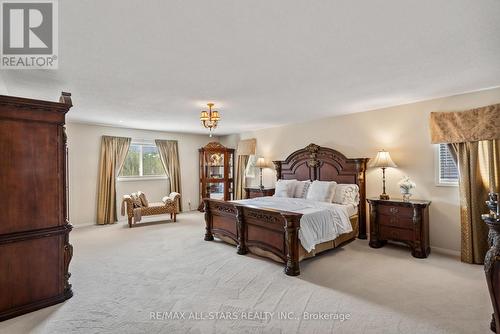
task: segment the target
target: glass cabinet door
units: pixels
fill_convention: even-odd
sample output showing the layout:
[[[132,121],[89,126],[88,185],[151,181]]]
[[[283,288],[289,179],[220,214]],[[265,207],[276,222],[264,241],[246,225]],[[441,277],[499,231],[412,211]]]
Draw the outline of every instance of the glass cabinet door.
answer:
[[[222,153],[207,152],[206,157],[206,177],[210,179],[223,179],[224,177],[224,154]]]
[[[234,154],[230,153],[228,155],[228,169],[229,167],[228,174],[230,176],[228,176],[231,180],[234,176],[233,175],[233,155]]]
[[[224,182],[211,182],[207,183],[207,194],[209,198],[224,200],[224,186],[225,186]]]

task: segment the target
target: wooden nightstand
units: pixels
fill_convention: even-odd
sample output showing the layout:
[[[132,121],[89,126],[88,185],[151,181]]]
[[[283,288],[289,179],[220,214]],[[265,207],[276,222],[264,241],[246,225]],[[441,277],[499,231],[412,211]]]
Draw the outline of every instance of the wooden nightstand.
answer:
[[[269,196],[273,196],[275,192],[275,188],[267,188],[261,189],[257,187],[246,187],[245,190],[245,198],[247,199],[259,197]]]
[[[418,200],[403,201],[398,199],[390,200],[381,200],[377,198],[366,199],[370,205],[370,247],[375,248],[379,248],[385,245],[388,240],[402,242],[406,244],[410,247],[412,255],[417,258],[425,258],[430,254],[429,235],[429,211],[430,201]]]

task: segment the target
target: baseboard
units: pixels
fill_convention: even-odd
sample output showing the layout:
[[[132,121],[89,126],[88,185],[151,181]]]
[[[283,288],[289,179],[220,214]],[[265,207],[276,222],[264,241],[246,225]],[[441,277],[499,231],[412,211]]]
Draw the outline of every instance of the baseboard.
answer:
[[[94,222],[88,222],[90,223],[86,223],[75,225],[73,225],[73,228],[76,229],[84,227],[95,226],[106,226],[104,225],[99,225]],[[194,212],[198,212],[198,210],[197,209],[194,209],[190,210],[184,210],[179,213],[187,213]],[[124,218],[120,219],[115,223],[127,223],[127,219],[122,219]],[[145,216],[144,218],[148,217],[149,216]],[[108,225],[113,225],[111,224],[105,224]]]
[[[75,225],[73,225],[73,229],[77,229],[79,228],[92,226],[97,225],[93,222],[89,223],[87,223]]]
[[[453,250],[437,247],[431,246],[431,251],[437,253],[455,257],[460,257],[461,255],[460,251]]]

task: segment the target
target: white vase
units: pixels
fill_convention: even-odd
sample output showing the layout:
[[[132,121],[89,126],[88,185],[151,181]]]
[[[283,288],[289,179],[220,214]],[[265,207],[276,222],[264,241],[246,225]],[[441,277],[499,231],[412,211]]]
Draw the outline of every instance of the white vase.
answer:
[[[403,201],[407,202],[409,201],[411,196],[412,196],[411,191],[411,190],[406,188],[400,187],[400,191],[402,195],[403,199]]]

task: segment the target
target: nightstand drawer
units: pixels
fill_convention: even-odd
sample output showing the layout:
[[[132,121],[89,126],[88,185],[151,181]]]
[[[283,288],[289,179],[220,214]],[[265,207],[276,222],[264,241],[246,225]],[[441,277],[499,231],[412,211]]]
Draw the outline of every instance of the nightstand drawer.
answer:
[[[263,197],[263,193],[258,191],[250,191],[249,194],[248,198],[250,199],[254,198]]]
[[[271,196],[275,195],[274,194],[275,189],[273,188],[266,188],[262,189],[258,188],[250,188],[249,187],[245,188],[245,190],[246,195],[245,198],[248,199],[260,197]]]
[[[413,217],[413,208],[409,207],[397,206],[379,205],[378,210],[379,213],[383,215],[395,216],[406,217]]]
[[[380,227],[379,225],[380,231],[380,239],[391,240],[411,241],[414,239],[413,236],[413,232],[412,230],[396,228],[397,227],[390,227],[381,225]]]
[[[380,214],[378,216],[378,220],[380,225],[398,227],[398,228],[411,229],[413,228],[413,219],[405,216],[390,215]]]

